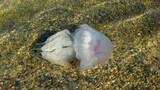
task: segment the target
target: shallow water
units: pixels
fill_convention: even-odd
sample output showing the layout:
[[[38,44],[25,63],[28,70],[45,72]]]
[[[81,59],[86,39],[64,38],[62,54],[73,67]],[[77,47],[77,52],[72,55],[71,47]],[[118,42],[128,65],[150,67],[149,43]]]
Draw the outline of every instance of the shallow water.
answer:
[[[160,11],[159,0],[145,0],[141,1],[137,0],[130,0],[126,1],[122,0],[91,0],[93,1],[81,0],[74,1],[68,0],[27,0],[29,1],[15,0],[10,1],[8,0],[1,0],[0,5],[0,65],[0,85],[0,89],[69,89],[115,89],[151,89],[155,90],[159,88],[160,73],[159,69],[160,69],[160,22]],[[114,49],[112,54],[106,62],[102,64],[95,66],[91,70],[80,71],[79,67],[77,67],[73,64],[66,67],[56,65],[47,61],[36,55],[37,52],[30,51],[34,47],[38,47],[34,44],[44,42],[46,38],[55,33],[64,29],[68,29],[72,32],[82,24],[87,24],[109,37],[114,45]]]

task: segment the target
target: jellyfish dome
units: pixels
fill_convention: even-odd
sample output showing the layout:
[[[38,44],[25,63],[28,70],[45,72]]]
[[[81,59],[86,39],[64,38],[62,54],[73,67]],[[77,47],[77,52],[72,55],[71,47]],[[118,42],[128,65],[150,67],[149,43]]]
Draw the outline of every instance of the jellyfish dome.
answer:
[[[79,61],[80,59],[80,66],[81,70],[89,69],[93,67],[95,65],[105,62],[107,59],[111,54],[113,50],[113,47],[112,43],[108,37],[107,37],[101,33],[92,28],[86,24],[82,24],[74,33],[74,49],[76,53],[76,57]]]

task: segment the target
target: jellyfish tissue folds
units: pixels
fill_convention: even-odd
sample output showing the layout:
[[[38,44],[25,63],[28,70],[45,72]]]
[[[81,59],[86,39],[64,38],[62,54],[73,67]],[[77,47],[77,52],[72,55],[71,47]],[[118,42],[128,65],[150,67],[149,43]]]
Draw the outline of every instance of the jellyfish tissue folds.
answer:
[[[109,38],[92,28],[88,25],[87,24],[83,24],[72,34],[66,29],[51,36],[45,41],[45,45],[41,47],[42,52],[41,53],[42,57],[47,60],[56,64],[62,65],[64,66],[68,63],[72,61],[72,58],[76,57],[80,62],[80,66],[81,70],[84,70],[92,68],[95,65],[105,62],[107,59],[111,54],[113,50],[113,46],[112,43]]]

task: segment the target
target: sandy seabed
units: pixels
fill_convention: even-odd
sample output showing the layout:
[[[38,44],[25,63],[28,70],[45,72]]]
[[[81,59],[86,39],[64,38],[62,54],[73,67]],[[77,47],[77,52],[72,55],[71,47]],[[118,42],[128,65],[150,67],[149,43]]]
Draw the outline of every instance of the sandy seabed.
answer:
[[[87,89],[106,89],[116,90],[126,89],[124,90],[138,89],[142,90],[143,89],[158,90],[160,87],[160,11],[159,0],[127,0],[89,0],[91,1],[83,0],[72,1],[70,0],[47,0],[23,1],[17,0],[10,2],[7,0],[1,0],[0,3],[0,51],[0,90],[9,89],[20,89],[24,90],[31,89],[46,89],[62,89],[66,90],[71,89],[76,89],[80,90]],[[46,38],[55,33],[64,29],[68,29],[72,32],[78,28],[82,24],[87,24],[104,34],[111,39],[114,49],[112,54],[106,62],[102,64],[94,66],[92,69],[82,71],[77,67],[73,64],[71,64],[66,67],[60,66],[43,59],[31,50],[33,47],[37,47],[36,43],[44,42]]]

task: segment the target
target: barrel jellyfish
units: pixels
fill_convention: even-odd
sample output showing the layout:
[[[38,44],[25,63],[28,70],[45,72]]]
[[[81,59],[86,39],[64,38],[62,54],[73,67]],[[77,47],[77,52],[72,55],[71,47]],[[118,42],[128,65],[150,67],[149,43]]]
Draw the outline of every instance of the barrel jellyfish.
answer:
[[[53,63],[58,64],[64,66],[68,63],[71,62],[74,57],[76,57],[80,62],[80,66],[81,70],[84,70],[92,68],[95,65],[105,62],[107,59],[111,54],[113,50],[113,46],[112,43],[109,38],[92,28],[86,24],[82,24],[73,34],[69,32],[70,31],[66,29],[57,33],[56,34],[51,36],[45,41],[45,45],[41,47],[42,52],[41,53],[42,57],[47,60]]]

